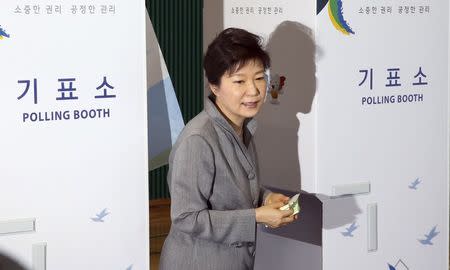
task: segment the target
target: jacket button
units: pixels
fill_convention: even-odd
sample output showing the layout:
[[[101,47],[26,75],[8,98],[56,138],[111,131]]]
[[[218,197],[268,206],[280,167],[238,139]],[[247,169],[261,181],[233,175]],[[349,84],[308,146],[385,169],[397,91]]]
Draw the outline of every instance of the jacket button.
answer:
[[[248,175],[248,179],[251,180],[255,178],[255,174],[252,172],[251,171]]]

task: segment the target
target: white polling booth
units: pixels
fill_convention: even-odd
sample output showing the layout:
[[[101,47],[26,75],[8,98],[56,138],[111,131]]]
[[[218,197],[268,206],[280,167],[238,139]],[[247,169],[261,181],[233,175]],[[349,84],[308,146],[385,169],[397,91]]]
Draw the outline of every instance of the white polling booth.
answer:
[[[448,166],[449,113],[448,78],[448,2],[435,0],[425,1],[390,1],[334,0],[312,1],[272,0],[256,1],[223,0],[219,4],[205,3],[205,45],[221,30],[230,27],[243,28],[262,36],[272,59],[271,86],[266,103],[258,116],[258,129],[256,135],[261,181],[274,190],[292,194],[302,191],[300,219],[293,224],[277,230],[259,229],[255,269],[303,269],[307,270],[382,269],[394,270],[415,269],[448,270],[449,191]]]
[[[16,0],[7,0],[2,6],[0,13],[0,54],[2,59],[0,67],[1,80],[0,103],[1,134],[0,147],[0,256],[14,260],[27,269],[39,270],[76,269],[149,269],[148,180],[145,9],[145,2],[119,0],[87,3],[82,1],[36,1],[28,3]]]

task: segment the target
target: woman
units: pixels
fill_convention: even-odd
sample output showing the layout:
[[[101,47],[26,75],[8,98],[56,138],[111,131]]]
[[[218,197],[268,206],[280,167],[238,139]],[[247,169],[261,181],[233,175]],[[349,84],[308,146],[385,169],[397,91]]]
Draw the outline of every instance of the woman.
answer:
[[[204,58],[204,67],[211,91],[210,97],[205,100],[205,109],[187,124],[173,147],[169,160],[168,182],[171,195],[171,214],[172,224],[170,232],[164,244],[160,261],[160,269],[165,270],[228,270],[253,269],[256,237],[256,222],[275,228],[292,222],[296,217],[292,215],[292,210],[283,211],[279,210],[290,198],[278,193],[272,193],[259,185],[257,162],[253,137],[256,127],[254,117],[260,109],[266,94],[265,70],[270,67],[270,58],[262,48],[260,38],[242,29],[230,28],[220,33],[209,46]]]

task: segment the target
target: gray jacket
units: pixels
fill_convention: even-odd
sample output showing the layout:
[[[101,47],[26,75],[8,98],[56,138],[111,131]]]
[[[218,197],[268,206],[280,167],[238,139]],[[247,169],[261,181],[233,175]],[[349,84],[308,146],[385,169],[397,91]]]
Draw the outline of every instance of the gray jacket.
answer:
[[[231,126],[217,109],[211,100],[205,99],[205,109],[187,124],[173,147],[169,160],[168,183],[171,195],[171,214],[172,226],[164,244],[160,260],[160,270],[234,270],[253,269],[256,244],[256,235],[255,208],[261,205],[269,191],[260,187],[257,175],[256,149],[252,138],[256,128],[256,123],[254,119],[246,121],[244,132],[244,143],[239,139]]]

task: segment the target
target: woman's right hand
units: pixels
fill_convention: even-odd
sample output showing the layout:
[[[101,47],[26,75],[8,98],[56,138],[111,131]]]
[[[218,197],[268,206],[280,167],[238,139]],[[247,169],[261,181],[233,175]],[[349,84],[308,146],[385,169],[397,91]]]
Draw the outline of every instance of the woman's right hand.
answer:
[[[293,216],[293,210],[280,210],[279,208],[285,205],[283,202],[277,202],[268,204],[255,209],[256,215],[256,223],[262,223],[272,228],[277,228],[284,225],[291,223],[295,220],[295,216]]]

